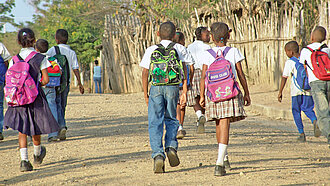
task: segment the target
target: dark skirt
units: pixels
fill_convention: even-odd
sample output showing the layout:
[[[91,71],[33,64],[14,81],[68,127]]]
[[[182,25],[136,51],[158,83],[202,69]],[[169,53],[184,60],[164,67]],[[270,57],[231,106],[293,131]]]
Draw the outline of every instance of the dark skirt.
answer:
[[[53,116],[47,102],[46,97],[43,91],[39,85],[38,89],[39,93],[37,97],[33,103],[26,105],[14,107],[8,107],[7,111],[4,118],[4,126],[6,129],[11,128],[29,136],[36,135],[47,134],[59,131],[60,128],[57,122]]]

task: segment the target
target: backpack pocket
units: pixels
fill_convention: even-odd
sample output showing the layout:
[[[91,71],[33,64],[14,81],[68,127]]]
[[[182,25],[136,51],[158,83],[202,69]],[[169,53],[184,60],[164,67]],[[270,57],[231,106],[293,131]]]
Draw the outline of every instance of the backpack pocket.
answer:
[[[238,90],[238,86],[236,81],[232,78],[228,78],[228,79],[220,81],[213,83],[209,83],[207,86],[207,95],[212,102],[218,102],[227,100],[232,98],[238,95],[239,91]]]
[[[153,85],[163,85],[168,83],[169,82],[168,71],[167,73],[168,67],[168,63],[167,65],[166,61],[158,61],[160,62],[155,62],[149,67],[151,68],[150,75],[150,80],[151,80]]]

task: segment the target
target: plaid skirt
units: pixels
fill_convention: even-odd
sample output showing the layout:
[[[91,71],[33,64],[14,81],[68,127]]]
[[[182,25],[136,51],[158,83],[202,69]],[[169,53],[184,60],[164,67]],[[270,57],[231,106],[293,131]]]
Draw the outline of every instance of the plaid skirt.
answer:
[[[246,114],[243,107],[244,103],[243,96],[241,92],[236,96],[236,97],[229,100],[215,103],[209,100],[208,96],[205,96],[206,100],[206,109],[205,114],[208,122],[209,121],[213,121],[217,119],[230,118],[230,122],[233,122],[245,119],[246,115]]]
[[[195,97],[193,96],[191,88],[188,88],[187,95],[187,103],[186,105],[190,107],[194,106],[196,104]],[[182,89],[180,89],[180,97],[182,93]],[[178,101],[178,104],[180,104],[180,98]]]
[[[200,69],[196,69],[195,68],[194,73],[191,89],[191,95],[194,99],[195,98],[197,97],[200,96],[200,82],[202,73]]]

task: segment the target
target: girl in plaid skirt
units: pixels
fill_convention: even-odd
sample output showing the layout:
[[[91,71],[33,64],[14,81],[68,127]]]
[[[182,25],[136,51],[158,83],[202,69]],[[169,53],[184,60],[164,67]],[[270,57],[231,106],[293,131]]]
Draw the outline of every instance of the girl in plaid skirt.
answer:
[[[211,30],[211,35],[212,39],[217,46],[211,49],[216,53],[220,53],[224,51],[228,51],[225,56],[225,59],[230,62],[235,79],[239,79],[242,86],[244,90],[244,97],[241,92],[235,97],[225,101],[215,102],[210,101],[208,97],[205,98],[205,78],[206,72],[208,68],[216,59],[207,51],[203,52],[200,57],[203,62],[203,67],[201,80],[200,93],[200,104],[205,107],[207,120],[216,122],[216,133],[217,141],[219,145],[218,152],[218,158],[216,163],[215,172],[215,176],[222,176],[226,174],[225,167],[230,169],[230,167],[227,155],[227,147],[229,139],[229,134],[230,122],[238,121],[244,119],[246,115],[242,105],[248,106],[251,102],[248,88],[245,76],[242,69],[241,62],[244,58],[244,57],[237,48],[231,48],[227,49],[226,44],[230,36],[231,29],[229,29],[228,25],[220,22],[212,23]]]
[[[180,104],[180,99],[177,106],[177,118],[179,121],[179,126],[177,134],[177,139],[181,139],[185,137],[186,133],[186,132],[183,128],[184,117],[185,117],[186,106],[193,106],[195,103],[194,98],[192,95],[191,87],[188,85],[187,97],[187,101],[186,105],[184,105]],[[181,32],[176,32],[176,34],[173,41],[180,44],[184,46],[185,45],[185,41],[184,34]],[[193,82],[192,81],[194,69],[192,64],[188,66],[187,65],[187,71],[189,70],[189,82]],[[180,96],[182,93],[182,89],[180,86]],[[188,67],[189,66],[189,68]]]

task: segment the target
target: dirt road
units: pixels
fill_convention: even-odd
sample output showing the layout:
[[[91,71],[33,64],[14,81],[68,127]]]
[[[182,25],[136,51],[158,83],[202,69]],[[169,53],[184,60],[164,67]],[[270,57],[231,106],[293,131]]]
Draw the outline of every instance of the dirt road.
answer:
[[[0,143],[0,185],[121,185],[297,185],[330,185],[330,151],[324,137],[316,138],[312,136],[312,125],[306,125],[307,143],[299,143],[295,141],[297,134],[293,121],[272,120],[259,116],[248,110],[249,117],[245,120],[232,124],[230,134],[229,157],[233,168],[223,177],[214,177],[213,173],[217,155],[217,148],[214,123],[207,123],[205,134],[199,135],[195,134],[195,115],[190,107],[187,112],[185,127],[187,131],[187,137],[179,142],[179,148],[178,153],[181,160],[180,166],[173,168],[166,162],[166,173],[155,175],[152,170],[153,162],[151,155],[147,129],[147,110],[142,93],[117,95],[108,94],[104,95],[79,95],[74,93],[69,96],[67,111],[68,140],[56,143],[47,143],[47,137],[43,135],[43,143],[47,149],[47,155],[42,165],[31,172],[23,173],[19,172],[19,155],[17,137],[17,133],[11,130],[4,132],[5,140]],[[29,145],[29,159],[33,162],[33,147]]]

